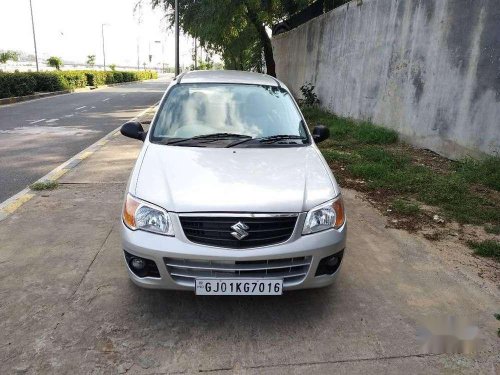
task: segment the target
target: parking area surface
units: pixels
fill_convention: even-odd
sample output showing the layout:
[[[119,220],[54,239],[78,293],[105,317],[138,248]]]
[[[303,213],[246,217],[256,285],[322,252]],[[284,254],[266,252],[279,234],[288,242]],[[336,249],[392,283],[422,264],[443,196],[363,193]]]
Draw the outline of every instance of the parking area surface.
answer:
[[[346,373],[493,373],[500,371],[500,341],[496,335],[497,323],[493,316],[500,308],[499,290],[476,283],[464,273],[443,263],[429,242],[402,231],[385,228],[385,218],[352,191],[344,191],[349,223],[348,249],[343,267],[336,283],[329,288],[287,293],[280,297],[196,297],[194,293],[144,290],[131,283],[125,270],[119,236],[121,201],[128,175],[141,144],[118,136],[63,177],[58,189],[40,193],[0,224],[0,373],[190,373],[194,372],[259,374]],[[463,317],[478,329],[477,354],[446,354],[442,346],[426,347],[417,334],[428,317],[432,318]]]

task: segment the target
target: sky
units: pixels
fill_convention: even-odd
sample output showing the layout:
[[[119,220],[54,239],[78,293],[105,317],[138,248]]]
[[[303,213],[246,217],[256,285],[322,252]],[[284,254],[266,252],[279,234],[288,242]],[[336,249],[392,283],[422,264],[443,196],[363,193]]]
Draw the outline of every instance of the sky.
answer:
[[[32,0],[36,36],[39,59],[43,60],[52,55],[59,56],[64,60],[85,63],[87,55],[96,54],[96,63],[101,65],[103,59],[101,25],[105,23],[104,29],[106,64],[137,66],[137,49],[139,44],[140,65],[148,61],[149,50],[153,56],[152,64],[157,66],[162,60],[172,66],[174,65],[174,38],[173,29],[167,30],[168,24],[162,9],[151,10],[150,0],[143,0],[142,15],[134,11],[134,6],[140,0]],[[0,50],[20,50],[24,52],[34,54],[33,39],[29,0],[0,0]],[[191,52],[193,45],[193,39],[181,35],[180,44],[180,63],[188,65],[192,63]]]

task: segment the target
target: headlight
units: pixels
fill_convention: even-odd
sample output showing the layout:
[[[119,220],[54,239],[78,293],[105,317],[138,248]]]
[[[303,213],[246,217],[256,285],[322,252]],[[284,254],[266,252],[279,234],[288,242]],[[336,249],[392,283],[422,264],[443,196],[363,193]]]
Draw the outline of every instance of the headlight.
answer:
[[[161,208],[140,200],[128,194],[125,201],[123,212],[123,221],[127,227],[133,230],[142,230],[161,234],[170,236],[174,236],[172,222],[168,213]]]
[[[323,204],[309,211],[306,217],[302,234],[308,234],[323,231],[331,228],[338,229],[344,224],[345,220],[344,208],[342,198],[340,195],[333,200]]]

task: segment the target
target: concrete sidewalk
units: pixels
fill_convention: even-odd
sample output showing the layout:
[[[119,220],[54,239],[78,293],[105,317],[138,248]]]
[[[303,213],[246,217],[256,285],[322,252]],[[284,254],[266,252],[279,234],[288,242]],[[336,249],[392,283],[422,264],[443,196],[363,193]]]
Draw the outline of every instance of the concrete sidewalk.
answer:
[[[474,283],[460,271],[443,263],[430,243],[405,232],[385,228],[385,218],[352,191],[344,191],[349,218],[348,252],[338,282],[326,289],[288,293],[281,297],[244,298],[236,297],[200,298],[191,293],[142,290],[130,283],[123,263],[119,234],[121,202],[128,175],[142,143],[117,136],[60,179],[57,190],[41,192],[0,224],[0,373],[186,373],[199,372],[261,374],[328,373],[478,373],[493,374],[500,371],[500,341],[496,334],[498,323],[492,314],[500,312],[500,296],[497,289]],[[474,355],[442,355],[442,349],[426,351],[416,335],[424,316],[435,318],[446,316],[466,317],[479,328],[480,352]]]

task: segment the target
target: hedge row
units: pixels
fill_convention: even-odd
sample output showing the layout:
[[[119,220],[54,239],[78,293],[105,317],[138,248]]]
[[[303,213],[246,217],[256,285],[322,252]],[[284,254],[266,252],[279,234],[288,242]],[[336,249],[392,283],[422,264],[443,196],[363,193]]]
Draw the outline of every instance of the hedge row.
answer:
[[[105,84],[128,82],[157,78],[158,72],[148,71],[57,71],[55,72],[36,72],[4,73],[0,72],[0,98],[3,98],[28,95],[38,92],[49,92],[79,88],[87,86],[97,86]]]
[[[157,72],[151,71],[86,71],[85,72],[87,79],[87,85],[92,86],[98,86],[106,84],[120,83],[127,82],[150,79],[154,79],[158,77]]]

